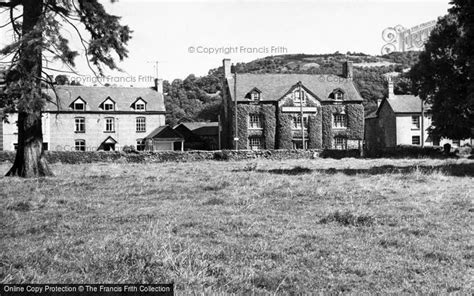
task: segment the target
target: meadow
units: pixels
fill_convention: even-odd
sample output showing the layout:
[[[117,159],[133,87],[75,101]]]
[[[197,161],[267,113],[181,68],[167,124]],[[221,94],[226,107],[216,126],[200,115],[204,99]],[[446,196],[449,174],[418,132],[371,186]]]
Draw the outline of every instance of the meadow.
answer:
[[[266,294],[354,293],[435,294],[453,293],[468,294],[473,293],[474,263],[473,230],[474,160],[392,159],[313,159],[305,160],[208,161],[202,162],[142,164],[102,163],[83,165],[52,164],[56,177],[29,180],[0,177],[0,204],[1,242],[0,283],[174,283],[177,294],[205,293]],[[7,172],[10,163],[0,163],[0,172]]]

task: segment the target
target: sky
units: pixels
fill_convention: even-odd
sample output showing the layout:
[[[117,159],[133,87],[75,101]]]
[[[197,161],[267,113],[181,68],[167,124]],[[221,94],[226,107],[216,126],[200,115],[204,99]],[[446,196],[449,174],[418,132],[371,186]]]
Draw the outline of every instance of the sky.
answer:
[[[271,55],[304,53],[309,54],[319,54],[350,51],[378,55],[385,43],[382,39],[382,32],[385,28],[399,25],[408,28],[434,20],[446,14],[450,6],[447,0],[426,0],[410,1],[406,0],[376,1],[371,0],[271,1],[260,0],[256,1],[231,0],[211,1],[167,1],[121,0],[112,4],[108,1],[102,1],[109,13],[121,16],[121,22],[130,26],[133,31],[133,38],[128,44],[129,58],[118,64],[125,72],[106,72],[111,76],[99,82],[122,85],[147,86],[151,84],[156,73],[156,61],[158,61],[158,77],[170,81],[176,78],[185,79],[190,73],[199,76],[206,75],[210,69],[221,66],[223,58],[230,58],[233,63],[249,61]],[[95,84],[94,77],[80,56],[77,60],[77,72],[81,74],[82,84],[90,85]],[[75,39],[73,30],[67,30],[66,35],[82,54],[81,48]],[[0,30],[1,38],[0,45],[5,45],[9,39],[5,31]]]

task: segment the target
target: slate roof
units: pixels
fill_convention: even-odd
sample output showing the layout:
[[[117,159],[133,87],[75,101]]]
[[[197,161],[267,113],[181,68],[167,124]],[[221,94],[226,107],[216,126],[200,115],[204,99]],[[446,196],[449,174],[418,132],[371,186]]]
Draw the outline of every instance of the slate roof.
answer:
[[[184,140],[184,137],[178,132],[169,126],[165,125],[157,128],[151,132],[148,136],[144,137],[147,139],[152,139],[150,138],[157,139],[169,139],[180,140]]]
[[[418,96],[410,95],[395,95],[391,98],[387,98],[386,101],[390,106],[395,113],[421,113],[421,100]],[[431,108],[431,104],[425,104],[425,111]]]
[[[336,75],[326,75],[320,74],[316,75],[306,74],[236,74],[236,79],[237,83],[236,94],[239,101],[248,101],[245,97],[252,89],[257,88],[261,91],[261,101],[276,101],[283,97],[292,87],[296,85],[298,81],[301,81],[302,85],[315,95],[322,101],[334,101],[328,97],[335,89],[342,89],[345,93],[344,100],[349,101],[361,101],[363,100],[359,93],[355,87],[353,81]],[[234,100],[234,77],[228,77],[227,80],[232,100]]]
[[[218,134],[219,127],[218,126],[218,122],[185,122],[187,123],[182,123],[179,125],[183,125],[195,134],[201,136],[217,136]]]
[[[59,97],[59,109],[61,111],[72,111],[69,106],[79,97],[85,101],[87,106],[85,111],[104,111],[98,107],[103,102],[109,97],[116,103],[116,111],[132,111],[131,106],[138,98],[142,98],[146,103],[146,111],[165,111],[164,99],[162,94],[150,88],[128,87],[100,87],[78,86],[56,86],[56,91]],[[46,111],[57,111],[58,108],[55,104],[48,102],[45,108]],[[52,89],[46,89],[45,91],[53,100],[57,99]]]

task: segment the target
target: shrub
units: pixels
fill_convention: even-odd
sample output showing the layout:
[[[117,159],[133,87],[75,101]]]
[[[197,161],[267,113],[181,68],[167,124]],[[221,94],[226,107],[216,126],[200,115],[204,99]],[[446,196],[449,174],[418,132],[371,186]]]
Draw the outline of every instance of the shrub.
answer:
[[[125,145],[122,150],[126,153],[137,153],[137,151],[135,147],[136,146],[130,145]]]
[[[443,145],[444,151],[445,154],[448,155],[449,155],[449,154],[451,150],[451,145],[448,143],[447,143]]]
[[[443,148],[436,146],[425,147],[408,145],[400,145],[396,147],[386,148],[382,148],[371,152],[369,156],[372,157],[381,157],[404,158],[408,157],[413,158],[420,158],[424,157],[439,158],[443,158],[450,154],[446,154],[443,152]]]

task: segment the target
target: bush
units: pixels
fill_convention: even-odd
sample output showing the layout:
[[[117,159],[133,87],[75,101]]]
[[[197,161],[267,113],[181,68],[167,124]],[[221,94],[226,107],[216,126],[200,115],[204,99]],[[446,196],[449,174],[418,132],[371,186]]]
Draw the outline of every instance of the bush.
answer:
[[[419,146],[405,145],[398,145],[400,146],[389,148],[385,148],[379,149],[375,151],[371,151],[367,156],[374,157],[380,157],[403,158],[422,158],[426,157],[435,158],[443,158],[452,154],[445,154],[442,147],[437,146],[423,147]]]
[[[124,146],[122,150],[126,153],[138,153],[135,147],[136,146],[130,145],[126,146],[128,145]]]

